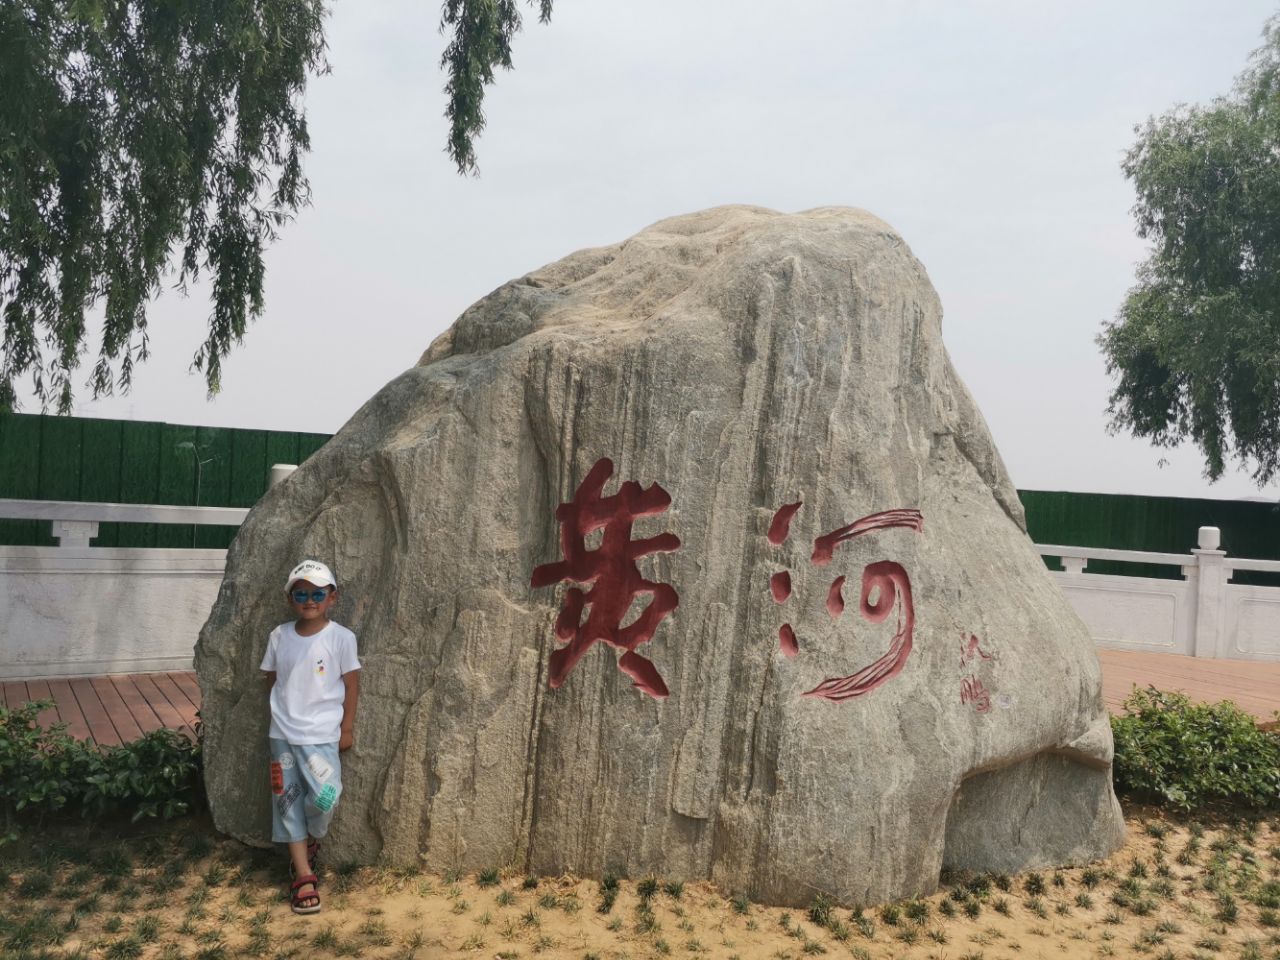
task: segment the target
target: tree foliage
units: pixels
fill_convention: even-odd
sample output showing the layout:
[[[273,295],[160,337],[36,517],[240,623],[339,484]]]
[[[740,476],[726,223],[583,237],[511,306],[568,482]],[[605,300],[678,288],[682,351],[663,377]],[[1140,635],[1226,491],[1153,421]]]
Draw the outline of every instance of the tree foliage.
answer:
[[[73,379],[89,351],[88,317],[96,308],[102,315],[101,338],[87,383],[96,397],[129,388],[136,364],[148,355],[147,307],[167,281],[181,287],[207,273],[213,297],[206,338],[192,359],[213,395],[220,387],[222,361],[263,309],[264,252],[283,226],[310,197],[301,161],[310,144],[302,99],[309,79],[325,71],[325,0],[0,0],[0,412],[17,406],[17,380],[29,376],[38,401],[68,413],[73,403]],[[442,62],[447,72],[448,155],[461,173],[476,172],[473,138],[484,128],[483,94],[497,67],[511,67],[511,40],[522,24],[515,0],[445,0],[440,29],[453,32]],[[539,0],[541,20],[549,20],[552,0]]]
[[[472,141],[486,126],[482,106],[484,87],[494,82],[494,67],[511,68],[511,40],[523,24],[516,0],[446,0],[443,6],[441,31],[452,31],[452,38],[440,62],[448,77],[445,89],[447,96],[446,116],[451,123],[447,151],[460,173],[474,173],[478,170]],[[549,24],[554,0],[537,0],[540,22]]]
[[[1113,429],[1123,429],[1167,448],[1192,439],[1204,454],[1207,477],[1217,480],[1233,457],[1250,472],[1259,487],[1274,478],[1280,465],[1280,16],[1264,27],[1264,43],[1236,82],[1234,91],[1206,106],[1180,106],[1134,130],[1139,135],[1122,168],[1137,190],[1135,216],[1138,234],[1153,245],[1114,321],[1106,324],[1098,340],[1115,383],[1109,407]]]

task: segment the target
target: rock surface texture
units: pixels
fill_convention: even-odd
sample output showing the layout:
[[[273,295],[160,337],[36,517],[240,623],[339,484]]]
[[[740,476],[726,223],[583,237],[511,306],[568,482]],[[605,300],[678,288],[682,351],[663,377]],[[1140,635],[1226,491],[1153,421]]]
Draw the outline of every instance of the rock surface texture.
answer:
[[[325,856],[474,870],[510,864],[532,872],[704,878],[772,903],[808,903],[817,891],[861,904],[933,891],[942,869],[1009,870],[1083,861],[1115,850],[1124,828],[1111,785],[1112,744],[1094,648],[1026,537],[1021,506],[982,418],[942,347],[940,304],[922,266],[891,227],[863,211],[828,207],[790,216],[754,207],[725,207],[662,221],[618,245],[580,252],[505,285],[468,310],[412,367],[367,402],[338,435],[254,508],[230,551],[225,581],[196,649],[206,728],[207,787],[217,827],[254,843],[269,837],[266,694],[257,671],[270,627],[287,618],[280,578],[303,556],[331,563],[342,587],[335,618],[357,632],[364,667],[354,750],[344,756],[344,792]]]

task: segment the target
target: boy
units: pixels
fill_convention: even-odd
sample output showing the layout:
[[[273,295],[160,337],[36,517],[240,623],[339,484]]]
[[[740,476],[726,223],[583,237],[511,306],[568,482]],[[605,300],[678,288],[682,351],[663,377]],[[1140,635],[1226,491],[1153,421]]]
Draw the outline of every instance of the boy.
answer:
[[[272,630],[261,666],[271,687],[269,736],[273,803],[273,841],[287,843],[291,862],[291,903],[294,913],[309,914],[321,910],[314,864],[321,839],[326,833],[342,790],[339,753],[352,747],[360,665],[353,632],[327,618],[337,598],[336,581],[326,564],[306,559],[290,572],[285,589],[296,620]]]

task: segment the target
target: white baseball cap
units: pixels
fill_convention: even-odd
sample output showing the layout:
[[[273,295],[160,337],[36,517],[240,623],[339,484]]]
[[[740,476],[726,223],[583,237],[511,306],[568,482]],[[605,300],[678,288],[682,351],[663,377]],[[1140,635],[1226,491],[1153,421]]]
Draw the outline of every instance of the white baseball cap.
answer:
[[[286,592],[297,580],[304,580],[318,587],[336,586],[336,581],[329,567],[320,562],[308,559],[300,563],[290,572],[285,587]]]

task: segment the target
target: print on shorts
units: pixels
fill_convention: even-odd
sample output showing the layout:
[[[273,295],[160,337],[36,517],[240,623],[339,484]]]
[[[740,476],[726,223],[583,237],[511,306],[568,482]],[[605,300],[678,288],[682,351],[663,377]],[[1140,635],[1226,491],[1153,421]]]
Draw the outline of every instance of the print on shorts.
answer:
[[[292,783],[284,793],[277,798],[277,809],[280,815],[283,817],[302,792],[301,786],[296,783]]]
[[[326,784],[315,798],[314,804],[318,810],[327,811],[331,809],[336,801],[337,795],[336,788],[331,784]]]
[[[277,758],[278,762],[283,769],[291,769],[294,765],[294,759],[291,753],[286,752]]]
[[[270,773],[272,793],[278,795],[283,794],[284,788],[283,765],[281,761],[273,761],[270,765]]]
[[[332,773],[333,769],[320,754],[313,754],[307,758],[306,763],[309,770],[317,780],[326,781]]]

